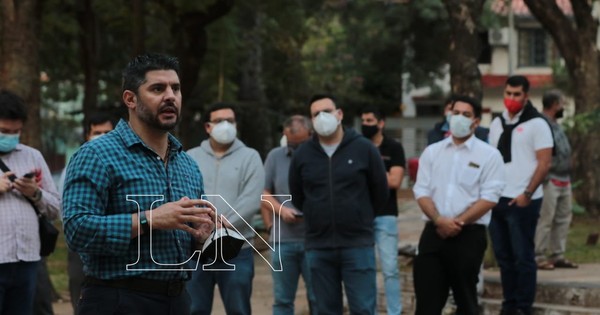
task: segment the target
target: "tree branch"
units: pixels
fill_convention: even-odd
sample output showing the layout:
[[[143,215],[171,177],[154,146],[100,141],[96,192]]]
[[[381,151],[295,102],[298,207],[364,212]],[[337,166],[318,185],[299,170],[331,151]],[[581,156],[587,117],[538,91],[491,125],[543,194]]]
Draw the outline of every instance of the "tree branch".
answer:
[[[571,21],[564,14],[555,1],[537,0],[524,0],[531,12],[543,26],[552,36],[562,56],[565,60],[568,69],[575,69],[578,57],[582,50],[581,43],[578,39],[578,34]]]

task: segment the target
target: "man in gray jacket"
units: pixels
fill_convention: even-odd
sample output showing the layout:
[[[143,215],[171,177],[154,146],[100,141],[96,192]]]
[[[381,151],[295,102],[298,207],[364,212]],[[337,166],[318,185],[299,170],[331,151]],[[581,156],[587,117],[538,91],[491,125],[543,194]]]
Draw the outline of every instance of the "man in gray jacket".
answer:
[[[235,228],[251,243],[254,233],[249,224],[253,216],[259,211],[265,176],[261,159],[257,151],[248,147],[237,138],[235,107],[230,104],[218,103],[211,106],[204,115],[205,128],[210,137],[202,142],[200,146],[189,150],[188,154],[197,162],[203,177],[206,197],[217,208],[217,215],[223,218],[224,225]],[[227,314],[251,314],[250,302],[254,269],[252,248],[246,243],[236,258],[231,260],[198,267],[187,286],[192,302],[191,314],[210,314],[212,309],[214,286],[218,285],[225,309]]]

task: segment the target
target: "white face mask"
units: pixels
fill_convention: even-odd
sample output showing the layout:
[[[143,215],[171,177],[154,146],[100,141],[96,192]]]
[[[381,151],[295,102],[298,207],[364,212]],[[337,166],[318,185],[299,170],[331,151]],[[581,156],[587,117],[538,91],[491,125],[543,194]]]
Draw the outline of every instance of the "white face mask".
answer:
[[[453,136],[457,138],[462,138],[466,137],[471,134],[471,125],[474,123],[471,119],[459,114],[457,115],[452,115],[450,121],[450,130]]]
[[[341,123],[334,114],[325,112],[321,112],[313,119],[313,125],[315,130],[319,135],[324,136],[329,136],[337,130],[337,126]]]
[[[215,125],[214,125],[211,131],[210,136],[217,142],[224,145],[232,143],[236,139],[237,132],[235,124],[232,124],[227,121],[223,121]]]

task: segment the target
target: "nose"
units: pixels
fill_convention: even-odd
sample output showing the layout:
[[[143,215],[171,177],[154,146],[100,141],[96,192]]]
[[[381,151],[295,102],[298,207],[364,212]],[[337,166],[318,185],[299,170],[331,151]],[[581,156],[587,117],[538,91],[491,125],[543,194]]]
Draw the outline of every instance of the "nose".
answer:
[[[165,91],[165,100],[171,100],[171,101],[175,100],[176,96],[176,93],[174,89],[170,86],[168,86]]]

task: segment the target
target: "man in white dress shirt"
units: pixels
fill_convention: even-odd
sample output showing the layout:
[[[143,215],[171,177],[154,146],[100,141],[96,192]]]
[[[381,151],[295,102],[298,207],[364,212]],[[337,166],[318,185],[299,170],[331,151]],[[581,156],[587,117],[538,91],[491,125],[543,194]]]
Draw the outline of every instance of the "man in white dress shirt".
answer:
[[[476,138],[473,134],[479,123],[482,109],[478,100],[465,96],[457,96],[453,102],[450,129],[452,136],[427,147],[420,158],[416,184],[413,189],[415,196],[427,222],[420,238],[417,257],[415,258],[413,271],[416,300],[416,314],[440,314],[447,300],[449,289],[452,289],[457,308],[456,314],[478,314],[477,292],[476,287],[481,264],[487,244],[486,227],[489,223],[491,215],[489,211],[498,201],[504,185],[504,167],[501,155],[495,148]]]

